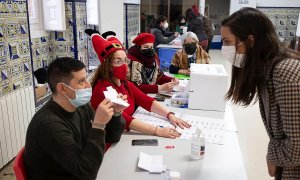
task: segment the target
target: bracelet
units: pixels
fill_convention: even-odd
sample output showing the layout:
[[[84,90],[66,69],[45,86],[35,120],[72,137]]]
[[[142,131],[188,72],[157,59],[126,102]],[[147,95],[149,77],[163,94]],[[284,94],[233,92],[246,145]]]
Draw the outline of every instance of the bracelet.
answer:
[[[170,111],[171,112],[168,112],[167,116],[166,116],[168,120],[170,120],[169,116],[172,114],[175,115],[175,113]]]
[[[122,113],[122,111],[118,112],[114,112],[113,116],[116,117],[121,115]]]

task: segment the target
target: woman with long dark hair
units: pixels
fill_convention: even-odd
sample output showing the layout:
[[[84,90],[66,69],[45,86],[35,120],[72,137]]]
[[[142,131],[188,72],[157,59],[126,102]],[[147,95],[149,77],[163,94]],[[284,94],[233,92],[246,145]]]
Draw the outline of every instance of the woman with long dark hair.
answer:
[[[222,53],[227,60],[232,64],[232,76],[230,88],[225,98],[232,100],[236,104],[247,106],[254,100],[259,102],[261,115],[267,132],[270,139],[266,157],[269,173],[277,179],[291,180],[300,179],[300,60],[300,54],[286,47],[280,42],[273,25],[266,15],[254,8],[243,8],[223,20],[221,24],[221,34],[223,42]]]

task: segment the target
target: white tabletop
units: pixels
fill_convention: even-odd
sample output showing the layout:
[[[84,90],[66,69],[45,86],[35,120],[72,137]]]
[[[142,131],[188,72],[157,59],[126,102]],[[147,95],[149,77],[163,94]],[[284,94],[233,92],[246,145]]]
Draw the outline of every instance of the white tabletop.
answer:
[[[178,45],[164,44],[160,44],[156,47],[159,48],[168,48],[181,49],[182,47],[182,45]]]
[[[106,153],[99,171],[98,173],[97,180],[120,180],[118,179],[127,180],[166,180],[166,173],[158,174],[150,174],[146,171],[142,170],[137,167],[139,153],[144,152],[151,155],[163,155],[163,162],[167,167],[169,169],[177,171],[181,173],[181,180],[197,180],[201,179],[206,180],[245,180],[247,179],[239,146],[239,144],[236,132],[229,132],[225,132],[224,145],[219,145],[206,143],[206,153],[203,160],[192,160],[190,157],[190,141],[187,140],[171,139],[156,137],[138,134],[123,134],[120,142],[110,147],[110,148]],[[134,139],[144,139],[146,138],[153,138],[158,139],[159,146],[132,146],[130,142]],[[166,149],[165,146],[174,146],[174,149]]]

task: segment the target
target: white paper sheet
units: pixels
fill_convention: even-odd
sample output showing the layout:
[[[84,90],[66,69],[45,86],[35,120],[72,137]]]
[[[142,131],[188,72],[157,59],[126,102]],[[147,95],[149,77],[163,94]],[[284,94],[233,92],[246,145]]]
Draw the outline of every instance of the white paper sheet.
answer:
[[[149,171],[149,173],[162,173],[163,169],[163,156],[161,155],[151,155],[141,152],[140,152],[138,164],[138,167],[143,169]]]
[[[191,128],[187,128],[181,129],[182,128],[178,127],[175,129],[180,133],[181,133],[180,139],[189,140],[191,140],[193,134],[194,134],[198,125],[200,129],[201,129],[205,136],[205,139],[207,143],[219,144],[223,144],[224,139],[225,121],[224,119],[213,118],[196,116],[190,115],[185,115],[181,118],[191,124]],[[166,118],[156,114],[156,113],[146,111],[146,110],[140,107],[139,107],[134,114],[133,117],[154,125],[164,127],[174,127]],[[178,118],[181,114],[175,114]]]

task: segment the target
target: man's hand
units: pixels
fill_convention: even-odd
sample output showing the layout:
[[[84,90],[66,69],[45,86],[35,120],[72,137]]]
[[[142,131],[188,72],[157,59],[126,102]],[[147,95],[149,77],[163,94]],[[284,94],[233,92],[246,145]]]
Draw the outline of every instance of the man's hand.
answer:
[[[113,106],[114,110],[115,113],[119,113],[125,109],[128,107],[126,107],[118,104],[114,104]],[[120,98],[126,102],[128,102],[127,99],[127,95],[124,95],[120,93],[119,95],[118,93],[118,98]]]
[[[106,99],[104,99],[98,106],[96,110],[94,120],[93,127],[100,129],[104,129],[105,125],[111,120],[113,113],[114,115],[113,103]]]

